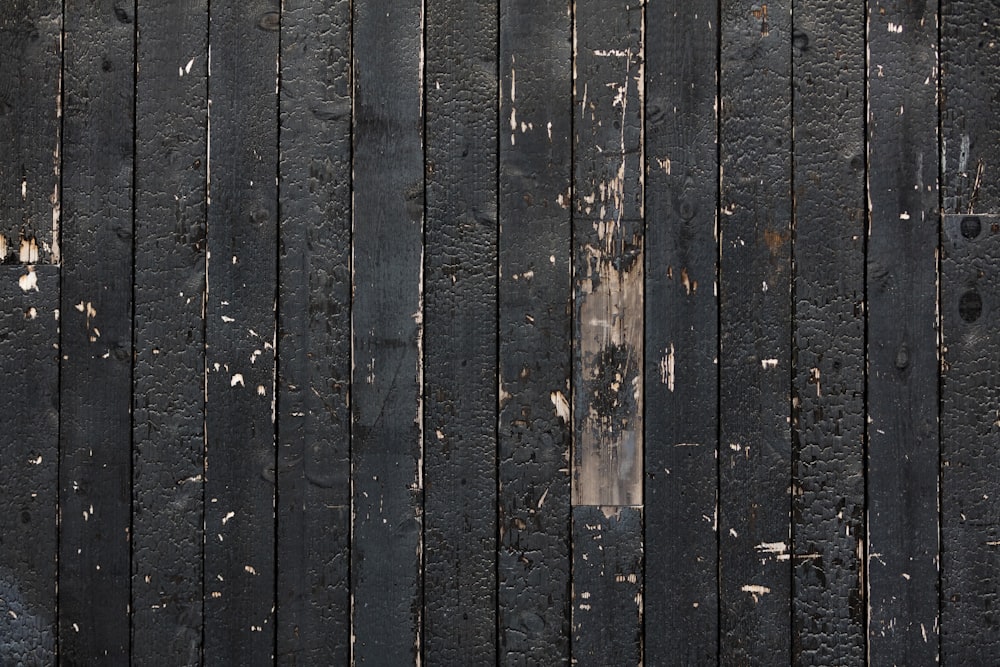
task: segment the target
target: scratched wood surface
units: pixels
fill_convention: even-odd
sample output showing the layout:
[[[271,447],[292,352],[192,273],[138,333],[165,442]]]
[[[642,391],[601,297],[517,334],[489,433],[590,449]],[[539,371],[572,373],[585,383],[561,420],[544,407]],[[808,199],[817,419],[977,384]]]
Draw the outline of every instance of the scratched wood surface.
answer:
[[[183,0],[11,0],[0,5],[0,400],[0,664],[341,665],[990,665],[1000,647],[1000,467],[995,463],[998,438],[1000,194],[995,91],[1000,84],[1000,0],[597,1]]]

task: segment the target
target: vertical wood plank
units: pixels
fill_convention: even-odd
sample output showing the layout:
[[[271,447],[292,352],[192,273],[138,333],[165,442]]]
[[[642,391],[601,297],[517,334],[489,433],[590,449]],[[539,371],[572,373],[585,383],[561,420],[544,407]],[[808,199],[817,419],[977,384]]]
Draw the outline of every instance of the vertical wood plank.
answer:
[[[642,504],[643,428],[643,246],[644,242],[642,134],[643,116],[643,5],[579,0],[574,4],[574,159],[573,216],[574,271],[573,504],[618,506]]]
[[[996,403],[997,354],[995,345],[996,311],[990,292],[995,282],[995,260],[988,259],[996,250],[996,218],[992,216],[945,217],[940,306],[943,322],[941,518],[942,558],[941,660],[949,664],[970,663],[995,652],[1000,642],[995,604],[1000,582],[994,573],[997,565],[997,538],[992,527],[998,506],[994,494],[986,490],[995,486],[998,477],[993,455],[997,418],[988,408]],[[944,212],[952,214],[1000,213],[1000,191],[994,178],[1000,125],[995,113],[995,87],[1000,67],[999,3],[950,0],[941,3],[941,183]],[[981,312],[974,316],[975,294],[982,300]]]
[[[941,657],[945,664],[977,664],[987,655],[995,655],[1000,643],[995,602],[1000,582],[1000,533],[996,526],[996,503],[993,492],[1000,469],[994,454],[1000,417],[996,412],[1000,399],[1000,299],[997,292],[1000,245],[1000,215],[947,215],[944,219],[944,238],[941,268],[941,296],[944,360],[942,384],[942,568]]]
[[[790,560],[778,557],[790,553],[790,472],[791,295],[790,254],[791,189],[790,78],[791,39],[789,2],[748,3],[725,0],[722,5],[721,49],[720,170],[721,175],[720,346],[720,635],[722,664],[789,663],[791,656]]]
[[[573,664],[582,666],[643,665],[642,602],[643,573],[642,509],[635,507],[610,508],[591,506],[574,506],[573,517]]]
[[[60,305],[60,348],[62,356],[60,384],[60,448],[59,653],[64,662],[128,661],[130,648],[130,585],[132,330],[135,19],[131,6],[109,0],[94,2],[66,0],[65,9],[63,176],[62,281]]]
[[[208,10],[206,0],[185,0],[182,6],[175,3],[142,5],[137,16],[138,43],[136,125],[134,327],[135,354],[133,409],[132,630],[133,660],[142,664],[168,659],[179,664],[197,664],[200,660],[202,633],[204,418],[204,339],[206,143]]]
[[[497,282],[497,5],[493,1],[435,0],[426,4],[426,143],[427,191],[425,301],[425,474],[424,659],[429,664],[496,664],[497,445]],[[532,139],[546,142],[542,126]]]
[[[5,482],[0,492],[0,651],[10,664],[54,664],[56,645],[56,594],[58,418],[58,341],[59,269],[55,266],[0,266],[0,370],[3,374],[5,388],[0,394],[0,412],[4,420],[0,451],[4,462]]]
[[[646,9],[647,33],[658,37],[647,40],[645,154],[646,188],[645,383],[645,490],[648,510],[645,514],[645,651],[648,664],[703,664],[716,661],[718,648],[717,417],[718,390],[717,211],[718,182],[717,143],[718,3],[710,0],[686,3],[682,9],[667,1],[651,0]]]
[[[540,3],[533,0],[500,0],[500,71],[499,212],[499,495],[498,612],[500,661],[505,664],[567,664],[570,659],[570,385],[571,363],[570,249],[571,143],[571,22],[568,2]]]
[[[281,665],[348,664],[350,652],[349,538],[350,534],[350,409],[351,85],[351,27],[350,2],[319,3],[285,0],[281,19],[280,242],[277,433],[279,441],[277,547],[277,660]]]
[[[412,664],[421,658],[422,475],[423,375],[422,369],[424,168],[423,143],[423,8],[420,0],[360,0],[354,4],[354,150],[353,269],[352,510],[353,522],[351,551],[353,660],[356,664]]]
[[[793,10],[793,123],[794,127],[793,214],[794,253],[793,426],[793,662],[800,665],[865,664],[863,549],[864,527],[864,242],[865,238],[864,11],[855,1],[838,1],[821,3],[797,2]]]
[[[938,655],[938,344],[936,327],[938,222],[937,59],[937,3],[870,0],[868,7],[868,141],[869,228],[867,267],[868,328],[868,523],[869,661],[874,664],[934,664]]]
[[[62,38],[62,2],[55,0],[9,0],[0,9],[0,61],[5,65],[0,70],[0,136],[4,137],[4,158],[0,163],[0,262],[11,261],[58,264],[59,195]]]
[[[206,316],[206,422],[204,660],[206,664],[270,665],[274,648],[274,488],[275,476],[274,385],[277,207],[277,68],[280,19],[277,0],[213,1],[210,7],[209,132],[208,281]]]

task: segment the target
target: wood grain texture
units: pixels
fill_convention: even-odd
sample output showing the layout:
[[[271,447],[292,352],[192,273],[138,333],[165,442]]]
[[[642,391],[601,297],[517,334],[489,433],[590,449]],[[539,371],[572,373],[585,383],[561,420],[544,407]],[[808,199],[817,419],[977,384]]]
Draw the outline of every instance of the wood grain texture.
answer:
[[[59,654],[67,663],[128,662],[130,646],[130,534],[132,489],[132,379],[134,91],[135,81],[135,18],[130,8],[108,0],[97,2],[70,0],[65,3],[65,35],[62,200],[62,274],[60,298],[60,435]]]
[[[271,664],[274,647],[275,570],[274,495],[275,471],[274,393],[276,324],[275,301],[277,246],[277,116],[278,4],[275,0],[213,1],[210,7],[209,133],[208,280],[206,315],[206,421],[204,662],[213,664],[252,665]]]
[[[686,4],[682,10],[662,0],[646,3],[646,34],[658,36],[647,40],[645,148],[646,191],[645,344],[645,552],[645,663],[653,665],[679,664],[698,665],[716,661],[718,648],[717,415],[718,392],[717,209],[717,136],[718,3],[705,0]]]
[[[351,561],[353,609],[354,664],[412,664],[420,659],[422,614],[422,438],[424,411],[422,392],[424,175],[422,86],[423,8],[419,0],[360,0],[353,5],[354,67],[353,351],[352,430],[353,519]]]
[[[939,216],[938,188],[936,2],[869,1],[868,6],[868,152],[869,224],[866,286],[868,302],[868,478],[867,576],[869,599],[869,662],[876,664],[933,664],[938,657],[938,406],[937,257]]]
[[[720,605],[721,661],[724,665],[790,662],[791,561],[780,556],[790,553],[790,373],[791,351],[790,176],[791,170],[790,59],[791,53],[790,6],[788,2],[748,3],[722,2],[721,47],[720,171],[721,175],[720,346]]]
[[[426,4],[426,148],[425,397],[424,427],[425,471],[424,660],[429,664],[496,664],[497,443],[497,120],[497,5],[489,0],[434,0]],[[541,127],[534,140],[545,141]]]
[[[133,400],[132,660],[144,663],[166,659],[181,664],[198,664],[201,654],[204,445],[204,319],[206,240],[206,205],[207,56],[208,10],[206,0],[187,0],[183,5],[144,5],[137,15],[138,35],[136,101],[136,126],[134,328],[135,356]]]
[[[943,0],[940,4],[940,55],[941,83],[940,87],[942,186],[944,211],[951,214],[979,212],[996,213],[1000,204],[1000,183],[996,178],[996,147],[1000,141],[1000,120],[996,113],[996,97],[993,92],[1000,75],[1000,4],[997,0]]]
[[[797,3],[793,9],[793,252],[794,256],[793,475],[793,660],[796,665],[864,665],[865,657],[863,550],[864,528],[864,422],[865,418],[864,311],[865,174],[864,11],[856,2]]]
[[[641,505],[643,453],[643,259],[644,237],[643,198],[643,4],[578,0],[574,4],[574,131],[573,242],[574,246],[573,503],[577,505]]]
[[[0,160],[0,263],[59,263],[58,239],[59,209],[62,58],[62,2],[55,0],[9,0],[0,9],[0,60],[4,65],[0,70],[0,134],[3,138],[4,159]]]
[[[500,662],[512,665],[556,665],[570,663],[570,476],[571,274],[571,234],[570,217],[572,92],[571,85],[571,23],[568,3],[539,3],[532,0],[502,0],[500,7],[500,119],[498,200],[499,210],[499,363],[498,475],[499,481],[498,613]]]
[[[54,664],[57,632],[56,619],[57,493],[59,416],[58,347],[59,268],[50,266],[4,266],[0,268],[0,364],[5,386],[0,395],[0,409],[4,422],[0,450],[4,463],[5,481],[0,492],[0,623],[0,653],[9,664]]]
[[[277,663],[283,665],[348,664],[350,652],[350,470],[351,138],[351,2],[319,3],[285,0],[281,17],[280,92],[279,310],[277,430],[279,451],[277,513]]]
[[[642,509],[635,507],[614,507],[576,506],[572,508],[573,522],[573,564],[572,661],[575,665],[600,667],[608,665],[643,665],[643,636],[642,632],[643,584]]]
[[[997,509],[993,491],[1000,471],[995,452],[1000,415],[996,414],[1000,395],[997,379],[1000,375],[1000,334],[1000,295],[997,290],[1000,249],[1000,215],[946,215],[944,221],[941,272],[941,304],[944,358],[942,378],[942,466],[941,470],[942,558],[941,660],[946,664],[977,664],[986,655],[994,655],[1000,644],[996,601],[1000,585],[1000,537],[995,520]]]

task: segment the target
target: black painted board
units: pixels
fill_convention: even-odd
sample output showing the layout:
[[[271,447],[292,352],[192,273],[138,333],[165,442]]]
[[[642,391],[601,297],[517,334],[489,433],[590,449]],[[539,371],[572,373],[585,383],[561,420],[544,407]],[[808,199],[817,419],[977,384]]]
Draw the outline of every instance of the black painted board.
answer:
[[[498,325],[499,338],[498,501],[499,510],[498,585],[499,661],[504,664],[566,665],[570,658],[570,477],[571,261],[570,190],[572,174],[570,136],[572,116],[571,23],[568,3],[541,3],[530,0],[503,0],[500,4],[500,121],[498,186],[499,228],[498,251],[499,260]]]
[[[645,663],[650,665],[715,663],[718,649],[717,416],[718,387],[717,216],[718,177],[717,138],[718,3],[704,0],[685,4],[681,9],[664,2],[646,4],[646,30],[652,37],[646,42],[645,91],[646,256],[645,279],[645,555]]]
[[[1000,397],[1000,302],[998,262],[1000,255],[1000,215],[948,215],[944,217],[941,271],[941,310],[943,333],[941,476],[941,659],[944,664],[977,664],[986,656],[995,655],[1000,645],[1000,617],[996,602],[1000,588],[1000,532],[996,527],[997,505],[994,491],[1000,470],[995,453],[1000,417],[996,411]]]
[[[350,3],[343,0],[334,3],[284,2],[281,21],[279,240],[278,434],[277,575],[277,660],[281,665],[348,664],[350,652],[349,544],[350,532],[350,401],[351,67]]]
[[[793,663],[799,665],[863,665],[865,660],[865,614],[863,564],[864,516],[864,436],[865,402],[864,329],[865,155],[864,8],[852,1],[795,4],[792,59],[793,58],[794,191],[793,418],[793,547],[777,556],[793,559]]]
[[[1000,202],[1000,185],[996,178],[995,148],[1000,142],[1000,121],[996,113],[996,97],[993,92],[1000,75],[1000,3],[996,0],[943,0],[940,4],[941,132],[941,182],[944,212],[952,214],[978,212],[995,213]]]
[[[643,665],[643,639],[642,626],[643,604],[643,552],[642,537],[643,509],[638,507],[573,506],[573,542],[572,664],[599,667],[610,665]]]
[[[50,266],[4,266],[0,272],[0,366],[4,379],[4,391],[0,393],[0,414],[4,414],[0,451],[4,464],[5,482],[0,492],[0,629],[0,653],[9,664],[55,664],[56,630],[57,481],[59,417],[58,408],[58,340],[59,268]]]
[[[0,134],[3,138],[4,159],[0,161],[0,263],[59,263],[58,241],[61,109],[62,23],[62,2],[55,0],[11,0],[0,6],[0,60],[4,65],[0,70]]]
[[[720,660],[722,664],[770,664],[790,662],[791,575],[789,558],[791,457],[790,428],[791,297],[790,230],[791,217],[790,10],[789,2],[747,3],[726,0],[722,5],[721,29],[720,188],[720,525]]]
[[[643,123],[643,5],[579,0],[574,5],[573,243],[574,247],[573,505],[640,505],[642,501],[643,433],[643,251],[644,247],[642,131]]]
[[[867,452],[868,538],[867,542],[868,658],[872,664],[934,664],[938,654],[938,406],[937,255],[939,222],[937,121],[937,4],[895,1],[868,3],[868,153],[869,225],[866,276],[868,326],[867,335]]]
[[[128,661],[130,648],[131,462],[133,255],[133,172],[134,154],[135,18],[131,8],[112,1],[90,2],[71,0],[65,3],[63,139],[60,324],[60,412],[59,653],[62,661],[72,664]]]
[[[353,4],[354,101],[353,132],[353,335],[352,432],[352,536],[351,557],[353,660],[355,664],[411,664],[420,660],[422,613],[423,380],[423,256],[424,184],[422,48],[423,5],[419,0],[359,0]]]
[[[496,589],[497,529],[497,135],[498,131],[497,84],[497,5],[493,1],[436,0],[426,3],[426,158],[425,315],[424,510],[425,532],[423,660],[430,664],[495,664],[497,623]],[[544,130],[539,127],[533,140],[546,142]]]
[[[275,569],[274,491],[276,462],[274,420],[276,312],[278,121],[277,74],[279,14],[276,0],[215,2],[210,4],[209,128],[206,341],[204,616],[204,660],[205,664],[270,665],[274,649]]]
[[[132,660],[142,664],[168,659],[177,664],[198,664],[202,640],[202,581],[204,434],[204,338],[206,145],[208,11],[206,0],[186,0],[183,6],[163,4],[143,5],[136,16],[139,34],[136,112],[134,332],[135,360],[133,381]]]

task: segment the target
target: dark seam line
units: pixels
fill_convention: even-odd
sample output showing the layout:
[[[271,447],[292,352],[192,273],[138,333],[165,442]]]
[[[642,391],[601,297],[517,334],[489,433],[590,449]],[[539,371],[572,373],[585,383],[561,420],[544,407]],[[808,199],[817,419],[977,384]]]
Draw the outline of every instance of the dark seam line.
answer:
[[[273,421],[273,444],[274,486],[272,507],[273,517],[273,615],[272,654],[274,662],[278,662],[279,630],[279,617],[281,612],[278,593],[279,573],[280,471],[280,441],[279,368],[280,354],[279,349],[281,318],[280,302],[282,277],[281,272],[282,221],[281,197],[281,56],[283,25],[283,10],[284,2],[278,2],[278,33],[277,37],[275,119],[276,130],[275,197],[275,261],[274,314],[274,332],[272,390],[272,398],[274,402]]]
[[[132,162],[131,185],[131,284],[132,294],[130,313],[130,340],[129,386],[133,394],[129,399],[129,464],[128,473],[129,511],[128,544],[129,566],[128,589],[128,611],[129,621],[128,625],[127,656],[131,661],[133,653],[133,623],[135,612],[133,579],[134,575],[134,548],[135,540],[134,525],[135,503],[134,473],[135,465],[135,420],[134,395],[136,372],[136,340],[135,321],[136,303],[137,191],[138,103],[139,27],[138,0],[134,0],[133,7],[132,81],[133,85],[132,106]]]
[[[789,546],[789,665],[795,665],[796,613],[795,548],[796,544],[795,497],[796,484],[799,480],[798,471],[800,448],[799,424],[796,409],[798,390],[796,381],[798,368],[798,351],[796,346],[797,320],[797,274],[795,256],[797,221],[797,210],[795,194],[795,174],[796,164],[795,141],[795,51],[794,46],[795,14],[795,0],[792,0],[789,28],[789,158],[789,193],[790,201],[789,236],[790,315],[789,338],[789,443],[790,447],[789,466],[790,489],[789,498]]]
[[[721,531],[722,498],[721,479],[721,453],[722,431],[721,421],[722,359],[722,327],[721,298],[723,286],[722,266],[721,219],[722,197],[722,133],[721,109],[722,99],[722,0],[716,4],[716,100],[715,108],[716,160],[716,208],[715,212],[716,226],[716,277],[718,288],[716,298],[716,360],[716,417],[715,421],[716,433],[716,496],[715,527],[716,551],[716,663],[721,667],[722,639],[722,542],[720,535]]]
[[[61,567],[60,558],[62,545],[61,534],[61,490],[63,486],[62,453],[62,392],[63,326],[57,326],[57,401],[56,478],[55,503],[54,507],[56,523],[55,611],[54,632],[54,657],[58,662],[60,654],[60,630],[61,626],[59,577]],[[59,135],[57,139],[59,153],[58,174],[59,199],[59,226],[54,232],[53,241],[59,249],[58,270],[58,280],[59,296],[56,301],[61,310],[63,294],[62,227],[64,180],[64,167],[63,163],[66,108],[65,100],[66,54],[66,1],[61,3],[60,30],[60,53],[59,102]]]
[[[863,516],[865,541],[860,568],[864,589],[861,594],[865,602],[863,606],[863,624],[865,665],[869,664],[871,647],[870,642],[871,604],[868,554],[871,550],[871,540],[869,516],[870,505],[869,446],[870,433],[869,428],[870,407],[869,398],[869,331],[870,327],[869,306],[869,253],[871,220],[872,212],[870,202],[870,129],[869,124],[870,108],[870,41],[869,37],[870,23],[869,9],[866,3],[864,10],[865,83],[863,92],[864,106],[864,159],[865,231],[863,238],[863,303],[864,323],[863,330],[864,382],[863,392],[864,410],[862,446],[862,468],[864,481]]]

